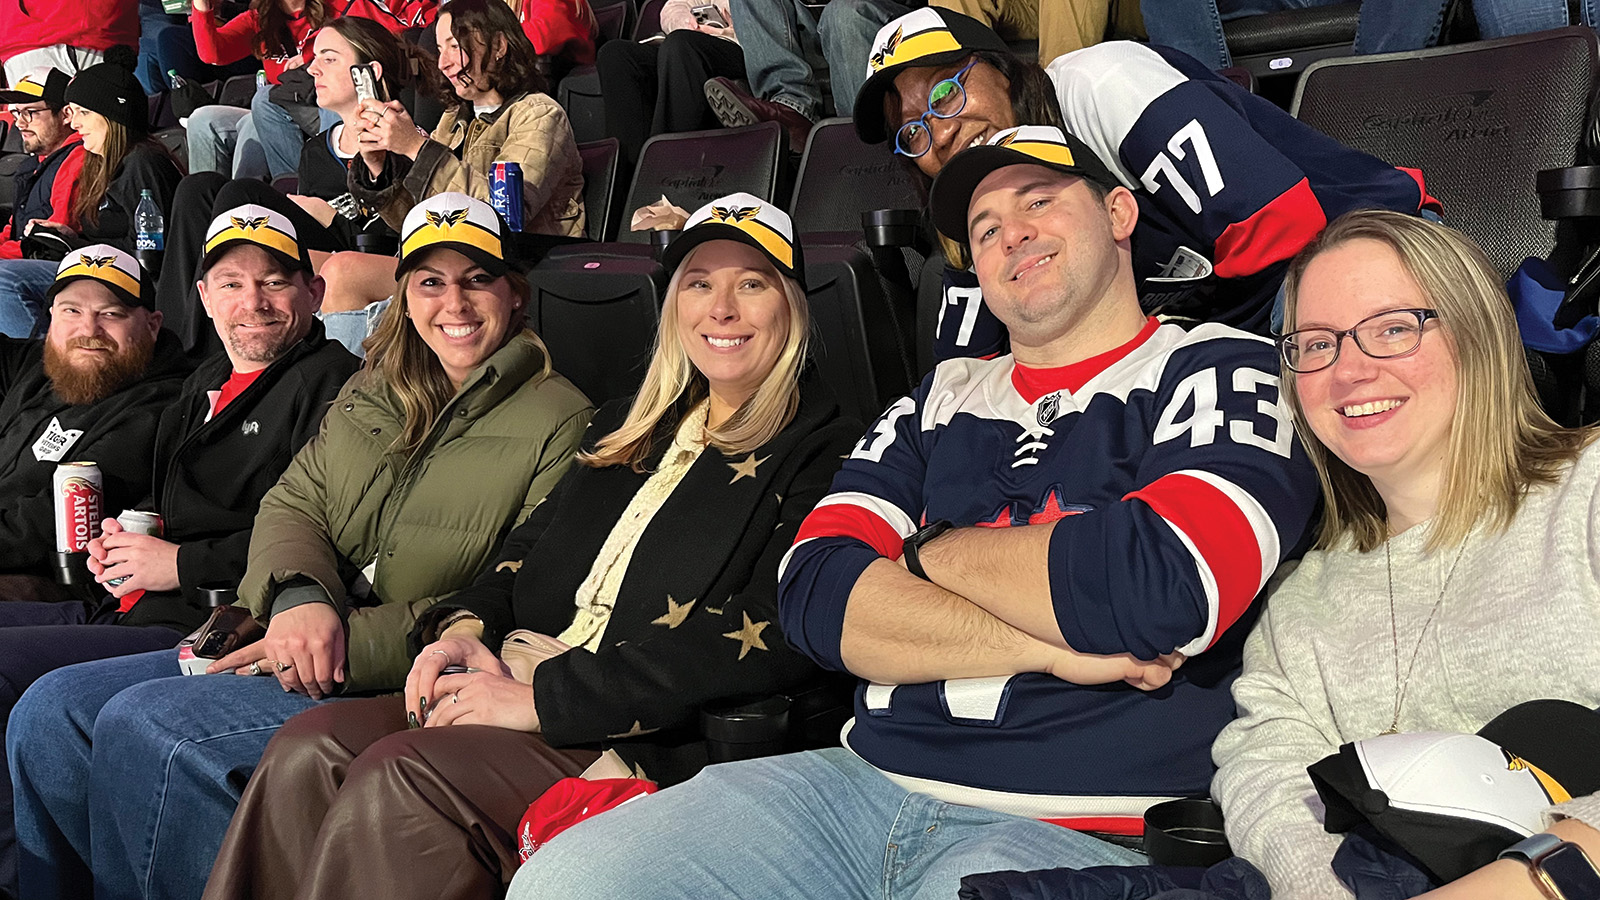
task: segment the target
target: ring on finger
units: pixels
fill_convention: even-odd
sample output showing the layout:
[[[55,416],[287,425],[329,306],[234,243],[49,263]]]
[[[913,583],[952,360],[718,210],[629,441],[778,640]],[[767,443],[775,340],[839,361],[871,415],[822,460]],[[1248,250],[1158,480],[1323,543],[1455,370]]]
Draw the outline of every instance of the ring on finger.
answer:
[[[448,653],[440,649],[436,649],[432,651],[430,655],[438,654],[445,657],[448,665],[450,658]]]
[[[250,675],[257,676],[264,674],[259,660],[251,663],[248,669]]]
[[[281,661],[274,661],[274,665],[276,673],[281,673],[293,669],[295,664],[291,663],[285,663]]]
[[[451,702],[454,703],[459,703],[459,692],[454,692],[456,693],[452,693],[452,697]]]

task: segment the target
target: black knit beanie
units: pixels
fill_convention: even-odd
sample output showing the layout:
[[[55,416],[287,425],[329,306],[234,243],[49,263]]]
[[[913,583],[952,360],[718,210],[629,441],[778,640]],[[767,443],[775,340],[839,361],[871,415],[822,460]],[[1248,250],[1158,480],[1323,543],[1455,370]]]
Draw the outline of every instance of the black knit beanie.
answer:
[[[148,102],[142,87],[130,69],[113,63],[101,63],[82,70],[73,78],[66,90],[66,101],[98,113],[126,127],[136,139],[148,135]]]

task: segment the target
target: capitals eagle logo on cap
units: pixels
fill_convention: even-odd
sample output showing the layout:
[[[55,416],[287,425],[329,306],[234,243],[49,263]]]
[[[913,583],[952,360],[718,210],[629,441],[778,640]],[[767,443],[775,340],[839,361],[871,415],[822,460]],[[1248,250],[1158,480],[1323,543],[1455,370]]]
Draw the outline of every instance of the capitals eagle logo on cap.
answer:
[[[441,211],[428,210],[425,214],[426,221],[435,228],[446,229],[459,224],[465,220],[468,212],[465,207],[457,210]]]
[[[241,230],[250,231],[258,229],[267,225],[269,221],[268,217],[264,216],[252,218],[243,218],[234,216],[230,216],[230,221],[233,226]]]
[[[737,207],[712,206],[710,219],[715,221],[736,223],[751,219],[758,215],[761,210],[761,206]]]
[[[886,58],[893,56],[903,38],[903,27],[896,29],[887,40],[882,48],[872,54],[869,61],[873,70],[881,69],[884,65]]]
[[[115,264],[116,258],[111,256],[99,257],[90,256],[85,254],[79,254],[79,264],[87,268],[96,269]]]

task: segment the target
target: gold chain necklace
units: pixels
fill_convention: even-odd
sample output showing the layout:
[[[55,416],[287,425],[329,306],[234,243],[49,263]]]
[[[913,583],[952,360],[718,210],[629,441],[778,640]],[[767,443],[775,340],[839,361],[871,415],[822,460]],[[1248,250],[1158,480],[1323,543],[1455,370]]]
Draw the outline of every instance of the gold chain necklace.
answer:
[[[1398,641],[1398,623],[1393,585],[1392,560],[1390,549],[1390,539],[1384,542],[1387,574],[1395,675],[1396,695],[1393,716],[1390,726],[1381,735],[1397,734],[1401,710],[1422,643],[1445,596],[1456,569],[1465,551],[1467,541],[1463,541],[1441,587],[1438,595],[1421,629],[1402,682],[1400,670],[1400,649]]]

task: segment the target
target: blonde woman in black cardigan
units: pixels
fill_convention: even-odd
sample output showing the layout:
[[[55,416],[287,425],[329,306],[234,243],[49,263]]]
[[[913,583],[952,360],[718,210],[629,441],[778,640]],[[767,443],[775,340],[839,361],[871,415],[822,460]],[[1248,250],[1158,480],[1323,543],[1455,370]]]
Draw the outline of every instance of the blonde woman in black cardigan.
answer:
[[[607,750],[627,770],[665,785],[686,779],[708,762],[697,711],[719,699],[776,693],[810,679],[816,671],[778,632],[777,566],[863,427],[841,416],[828,389],[804,373],[809,319],[789,217],[750,195],[731,195],[698,211],[670,251],[675,270],[663,311],[656,352],[638,396],[597,412],[576,465],[525,523],[510,533],[497,558],[476,582],[422,616],[413,640],[419,651],[404,696],[335,703],[292,720],[275,736],[242,799],[205,897],[484,897],[500,892],[518,867],[516,826],[527,805],[558,779],[581,773]],[[508,631],[530,629],[570,648],[536,665],[529,684],[516,679],[497,653]],[[448,665],[471,667],[466,674],[441,674]]]

